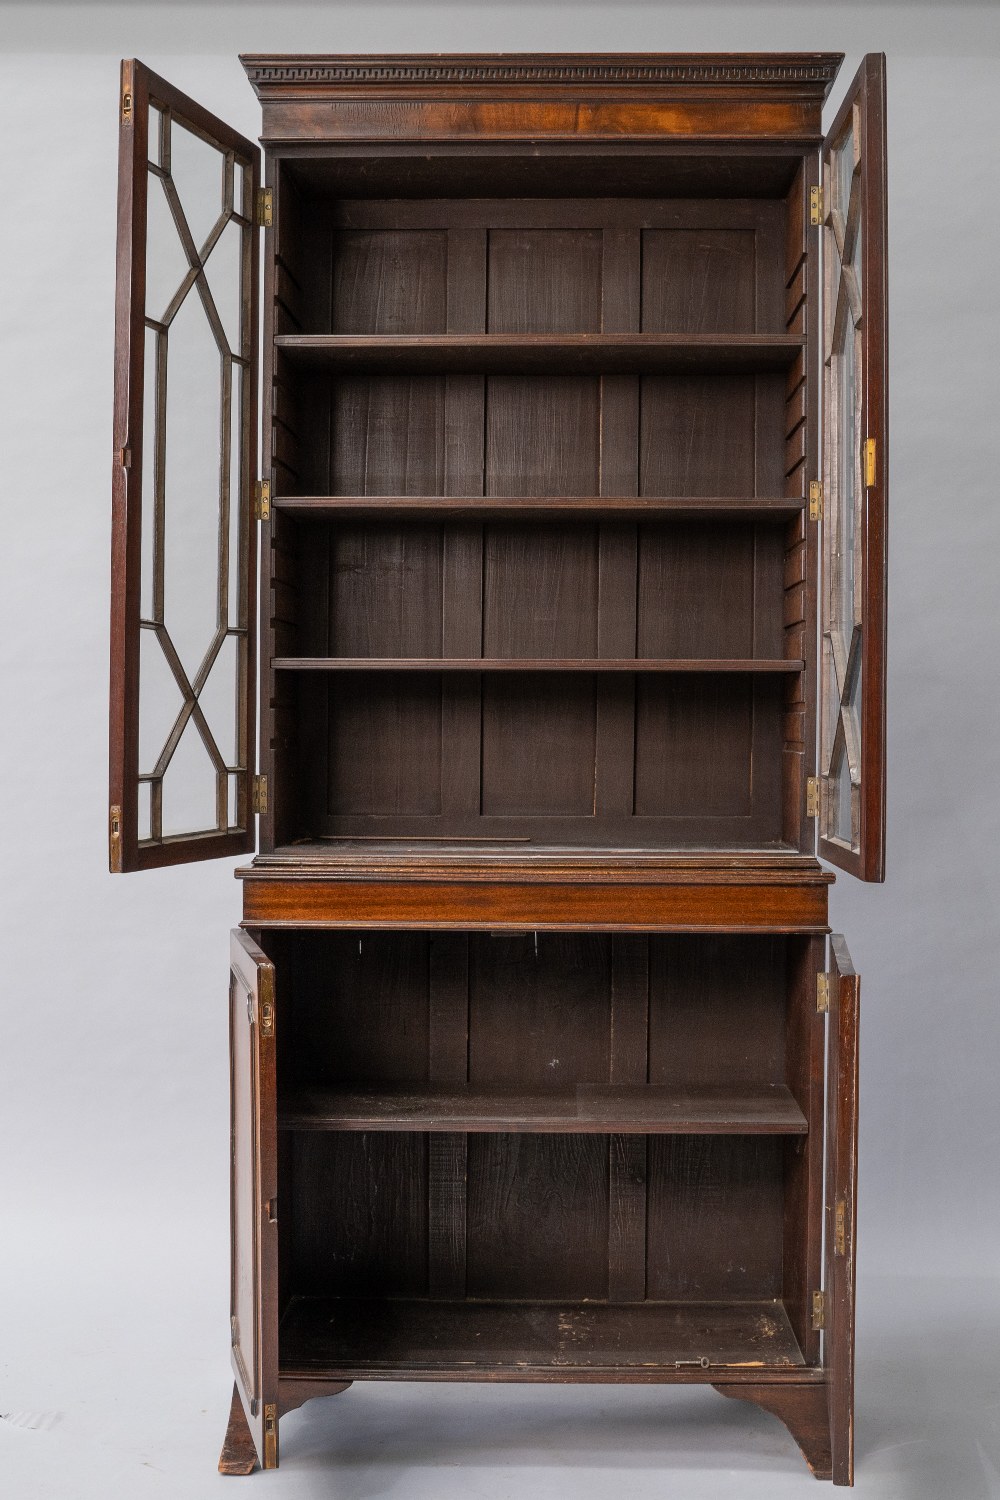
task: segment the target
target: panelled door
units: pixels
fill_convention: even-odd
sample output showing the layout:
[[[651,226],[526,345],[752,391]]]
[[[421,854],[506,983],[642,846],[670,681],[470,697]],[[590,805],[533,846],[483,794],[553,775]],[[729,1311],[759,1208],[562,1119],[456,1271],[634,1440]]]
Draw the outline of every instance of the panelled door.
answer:
[[[829,941],[829,1008],[826,1140],[825,1308],[824,1363],[826,1371],[834,1484],[853,1484],[854,1432],[855,1222],[857,1194],[858,1037],[860,980],[842,936],[834,934]]]
[[[135,60],[124,61],[121,78],[115,358],[110,723],[109,861],[113,872],[249,852],[255,843],[252,803],[255,721],[256,530],[252,510],[256,455],[258,336],[258,148]]]
[[[884,55],[866,56],[824,143],[822,158],[824,301],[824,480],[820,765],[822,790],[818,850],[824,858],[866,881],[884,880],[885,816],[885,707],[887,524],[886,84]]]
[[[244,931],[237,929],[231,935],[230,996],[231,1202],[231,1328],[232,1362],[237,1387],[262,1468],[276,1468],[278,1435],[277,1389],[278,1369],[277,1324],[277,1137],[275,1056],[275,989],[273,964]]]

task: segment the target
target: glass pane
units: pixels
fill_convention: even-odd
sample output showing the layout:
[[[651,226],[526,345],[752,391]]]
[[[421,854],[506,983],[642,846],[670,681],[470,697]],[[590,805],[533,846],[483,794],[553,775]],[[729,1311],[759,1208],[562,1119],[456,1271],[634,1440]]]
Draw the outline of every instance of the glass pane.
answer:
[[[193,679],[212,644],[218,625],[219,474],[222,399],[221,380],[222,362],[200,295],[188,295],[170,326],[167,344],[165,494],[165,553],[164,616],[168,631],[188,676]]]
[[[232,417],[230,429],[228,588],[227,622],[230,627],[237,628],[245,626],[246,620],[241,591],[241,538],[248,523],[243,512],[242,497],[250,488],[244,484],[243,461],[243,425],[242,421],[244,373],[242,367],[234,363],[232,367]]]
[[[139,773],[144,776],[153,772],[184,705],[184,700],[155,632],[144,628],[140,633],[139,751]]]
[[[224,154],[197,136],[174,118],[171,125],[170,174],[177,191],[181,206],[197,250],[201,251],[224,209]]]
[[[858,536],[857,511],[860,498],[860,386],[858,378],[859,353],[853,323],[847,314],[841,350],[834,357],[839,440],[836,467],[836,486],[832,509],[836,531],[833,539],[834,625],[840,626],[845,645],[849,644],[855,620],[855,556]]]
[[[199,698],[218,750],[227,766],[233,766],[237,764],[239,718],[237,697],[238,681],[237,671],[238,665],[237,638],[228,635],[223,642]]]
[[[145,329],[144,364],[140,588],[140,617],[161,627],[140,632],[139,773],[150,777],[159,764],[163,777],[140,784],[138,815],[143,840],[239,827],[239,803],[247,748],[242,742],[240,692],[247,661],[245,565],[240,561],[248,526],[244,432],[249,431],[248,384],[238,359],[250,354],[251,342],[244,311],[248,292],[250,227],[231,218],[245,208],[253,177],[247,168],[200,138],[169,111],[157,108],[150,113],[150,160],[161,169],[147,178],[146,319],[164,327]],[[190,712],[197,700],[203,719]]]
[[[855,134],[854,121],[852,116],[852,124],[833,153],[834,204],[846,222],[848,214],[850,195],[856,157]]]
[[[194,721],[189,720],[163,778],[162,801],[162,832],[164,837],[180,834],[213,831],[216,827],[216,800],[217,780],[215,770]]]
[[[146,316],[162,322],[168,308],[180,289],[191,268],[176,227],[163,178],[150,173],[147,182],[146,310]]]
[[[205,261],[205,272],[211,296],[219,315],[230,351],[238,356],[241,352],[241,293],[240,260],[242,249],[242,230],[235,221],[229,220]]]
[[[833,822],[833,836],[846,844],[853,845],[853,787],[846,753],[841,752],[833,783],[835,790],[835,814]]]
[[[152,330],[146,328],[144,342],[142,498],[140,576],[140,618],[153,621],[155,604],[154,586],[155,498],[155,463],[157,430],[157,355],[158,335]]]

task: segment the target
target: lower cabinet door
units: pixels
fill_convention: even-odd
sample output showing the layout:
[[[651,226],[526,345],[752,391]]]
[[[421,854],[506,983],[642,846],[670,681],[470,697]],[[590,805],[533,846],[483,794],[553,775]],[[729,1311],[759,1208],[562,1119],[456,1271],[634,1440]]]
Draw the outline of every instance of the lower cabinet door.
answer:
[[[274,967],[262,950],[240,929],[232,931],[229,994],[231,1134],[231,1337],[233,1370],[247,1420],[262,1468],[276,1468],[278,1455],[277,1246],[277,1165]]]
[[[834,1483],[845,1485],[853,1484],[854,1424],[855,1231],[857,1164],[859,980],[843,937],[832,935],[829,941],[829,998],[827,1124],[824,1345]]]

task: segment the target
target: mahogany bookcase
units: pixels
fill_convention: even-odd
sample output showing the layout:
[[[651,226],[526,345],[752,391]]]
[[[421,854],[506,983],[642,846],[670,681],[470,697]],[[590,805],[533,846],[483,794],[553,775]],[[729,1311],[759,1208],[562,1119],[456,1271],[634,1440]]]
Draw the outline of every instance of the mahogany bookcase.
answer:
[[[882,56],[867,57],[825,139],[820,116],[840,55],[244,57],[263,110],[264,174],[256,147],[134,60],[122,64],[113,506],[110,863],[117,872],[250,852],[231,966],[233,1408],[220,1467],[231,1473],[277,1465],[281,1414],[366,1379],[707,1383],[779,1416],[819,1477],[852,1483],[858,976],[827,920],[828,862],[866,881],[883,879],[886,436],[885,70]]]

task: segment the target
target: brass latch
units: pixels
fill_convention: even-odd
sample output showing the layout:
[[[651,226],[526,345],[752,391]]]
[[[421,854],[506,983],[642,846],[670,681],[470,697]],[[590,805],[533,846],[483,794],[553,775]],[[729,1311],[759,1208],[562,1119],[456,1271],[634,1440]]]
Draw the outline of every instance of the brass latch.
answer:
[[[256,221],[259,227],[268,228],[272,227],[273,221],[273,190],[269,187],[265,187],[258,190],[256,201]]]
[[[823,221],[823,210],[824,206],[822,186],[817,185],[810,188],[810,226],[820,226]]]
[[[840,1199],[835,1203],[834,1224],[834,1255],[842,1257],[846,1255],[846,1200]]]
[[[274,1469],[277,1465],[277,1411],[276,1404],[266,1402],[264,1406],[263,1423],[264,1447],[264,1469]]]
[[[254,493],[254,513],[256,521],[264,521],[269,519],[270,513],[271,485],[269,480],[263,479],[255,482]]]
[[[809,520],[813,522],[820,520],[823,515],[823,487],[821,481],[815,480],[809,483],[808,498],[808,510]]]
[[[122,868],[121,839],[121,806],[114,805],[109,808],[109,857],[110,869],[112,873],[120,873]]]
[[[252,811],[257,815],[266,814],[268,805],[268,798],[267,779],[266,775],[254,775],[252,789]]]
[[[812,1302],[812,1315],[811,1324],[814,1331],[824,1330],[826,1321],[826,1304],[825,1293],[821,1290],[813,1291]]]
[[[865,486],[870,489],[876,485],[876,439],[868,438],[864,444],[864,462]]]
[[[129,124],[132,122],[133,110],[133,95],[130,89],[123,90],[121,101],[121,118],[123,123]]]
[[[822,972],[817,974],[816,999],[816,1010],[821,1014],[829,1012],[830,1000],[830,976],[826,973]]]
[[[820,781],[818,777],[808,777],[806,783],[806,817],[817,818],[820,814]]]
[[[271,1001],[261,1001],[259,1005],[259,1015],[260,1035],[269,1037],[274,1035],[274,1007]]]

